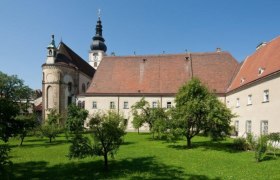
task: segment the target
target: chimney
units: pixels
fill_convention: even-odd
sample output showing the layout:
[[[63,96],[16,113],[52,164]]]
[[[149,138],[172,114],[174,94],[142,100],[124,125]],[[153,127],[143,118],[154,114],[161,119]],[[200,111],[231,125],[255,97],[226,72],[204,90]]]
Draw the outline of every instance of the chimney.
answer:
[[[221,48],[216,48],[216,52],[221,52]]]

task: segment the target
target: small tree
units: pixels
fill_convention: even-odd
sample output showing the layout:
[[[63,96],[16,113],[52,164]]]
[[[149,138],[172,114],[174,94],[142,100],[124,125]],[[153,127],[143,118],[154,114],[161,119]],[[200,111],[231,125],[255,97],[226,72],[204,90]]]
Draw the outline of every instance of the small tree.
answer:
[[[91,146],[89,139],[79,134],[72,140],[72,145],[70,146],[69,155],[70,158],[83,158],[87,156],[104,156],[104,166],[105,170],[108,170],[108,154],[114,157],[114,155],[123,141],[122,137],[125,135],[125,126],[124,117],[113,111],[110,111],[106,114],[96,114],[91,118],[90,123],[90,128],[92,129],[93,133],[94,144]]]
[[[18,132],[17,132],[19,136],[21,141],[20,142],[20,146],[22,146],[23,142],[25,137],[27,136],[28,132],[32,131],[36,126],[37,124],[36,117],[34,115],[30,114],[28,115],[20,115],[16,117],[17,124],[17,128]]]
[[[51,143],[53,139],[56,139],[54,138],[58,136],[57,135],[63,131],[63,129],[59,123],[62,118],[61,117],[55,110],[52,110],[48,116],[48,117],[46,121],[41,127],[40,129],[41,135],[42,136],[49,138],[49,142]]]
[[[133,118],[132,123],[134,128],[137,129],[139,134],[139,129],[144,123],[148,123],[149,125],[150,130],[152,129],[153,125],[153,123],[151,117],[151,109],[149,103],[145,100],[144,96],[140,101],[135,103],[132,107]]]
[[[74,104],[72,104],[68,106],[67,118],[66,122],[66,126],[69,131],[74,133],[76,134],[83,131],[84,127],[84,123],[88,115],[88,111],[79,107]]]
[[[173,132],[181,132],[186,137],[187,141],[187,147],[190,148],[191,146],[191,139],[200,133],[205,132],[209,132],[215,140],[229,133],[230,128],[229,124],[231,119],[233,116],[229,110],[212,94],[208,90],[198,79],[194,78],[182,86],[177,93],[175,98],[176,106],[172,115],[172,128],[177,130]]]
[[[153,128],[151,130],[153,134],[156,133],[157,138],[161,139],[163,136],[167,134],[168,128],[168,118],[167,114],[164,109],[160,107],[156,107],[151,110],[151,119],[153,119]]]

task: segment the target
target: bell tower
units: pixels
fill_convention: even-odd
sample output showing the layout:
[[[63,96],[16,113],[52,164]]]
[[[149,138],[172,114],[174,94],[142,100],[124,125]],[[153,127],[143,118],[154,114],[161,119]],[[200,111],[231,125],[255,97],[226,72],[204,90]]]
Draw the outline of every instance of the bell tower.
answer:
[[[92,39],[93,41],[90,47],[91,50],[89,52],[89,64],[95,69],[97,69],[104,55],[105,57],[106,55],[107,47],[104,42],[105,42],[105,40],[102,36],[102,24],[100,15],[100,11],[99,9],[98,15],[98,19],[96,27],[96,33],[94,37]]]
[[[53,64],[55,63],[55,59],[57,50],[55,43],[54,36],[53,34],[51,37],[52,38],[50,43],[47,47],[47,57],[46,64]]]

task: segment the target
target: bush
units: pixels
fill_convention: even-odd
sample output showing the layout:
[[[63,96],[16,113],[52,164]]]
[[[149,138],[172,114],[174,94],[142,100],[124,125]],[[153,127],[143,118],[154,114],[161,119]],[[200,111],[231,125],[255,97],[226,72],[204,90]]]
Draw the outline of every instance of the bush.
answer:
[[[259,162],[262,160],[266,153],[267,149],[268,140],[267,136],[263,135],[261,135],[258,139],[256,144],[255,153],[255,157],[258,163]]]
[[[236,138],[235,140],[234,138],[233,145],[234,149],[239,150],[245,151],[250,150],[250,145],[245,138]]]
[[[4,178],[5,179],[9,179],[10,169],[11,171],[10,165],[12,165],[12,163],[9,159],[9,155],[8,154],[10,150],[10,147],[8,145],[4,144],[5,145],[0,145],[0,177]]]
[[[275,158],[277,157],[276,154],[277,149],[279,148],[280,140],[280,133],[278,132],[276,133],[271,133],[268,135],[269,143],[269,149],[271,149],[273,153]]]
[[[249,145],[249,149],[251,150],[255,150],[256,146],[256,139],[253,135],[252,133],[247,133],[246,140]]]

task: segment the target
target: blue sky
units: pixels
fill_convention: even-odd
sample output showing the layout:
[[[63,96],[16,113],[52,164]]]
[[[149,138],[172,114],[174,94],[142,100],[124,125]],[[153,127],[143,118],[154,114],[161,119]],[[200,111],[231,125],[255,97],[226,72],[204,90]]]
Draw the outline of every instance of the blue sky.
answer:
[[[55,34],[57,45],[62,40],[71,48],[84,59],[88,60],[88,52],[92,36],[94,35],[97,18],[97,9],[101,9],[103,28],[103,35],[106,41],[108,54],[114,52],[118,55],[131,55],[134,51],[138,54],[161,54],[164,50],[166,54],[184,53],[186,49],[190,52],[212,52],[218,47],[225,51],[229,51],[237,60],[241,61],[254,52],[256,47],[260,42],[268,41],[280,35],[280,21],[279,0],[163,0],[94,0],[50,0],[46,1],[30,0],[1,0],[0,5],[0,71],[9,74],[17,74],[26,84],[35,89],[40,89],[42,76],[41,67],[46,58],[46,47],[49,43],[51,34]]]

